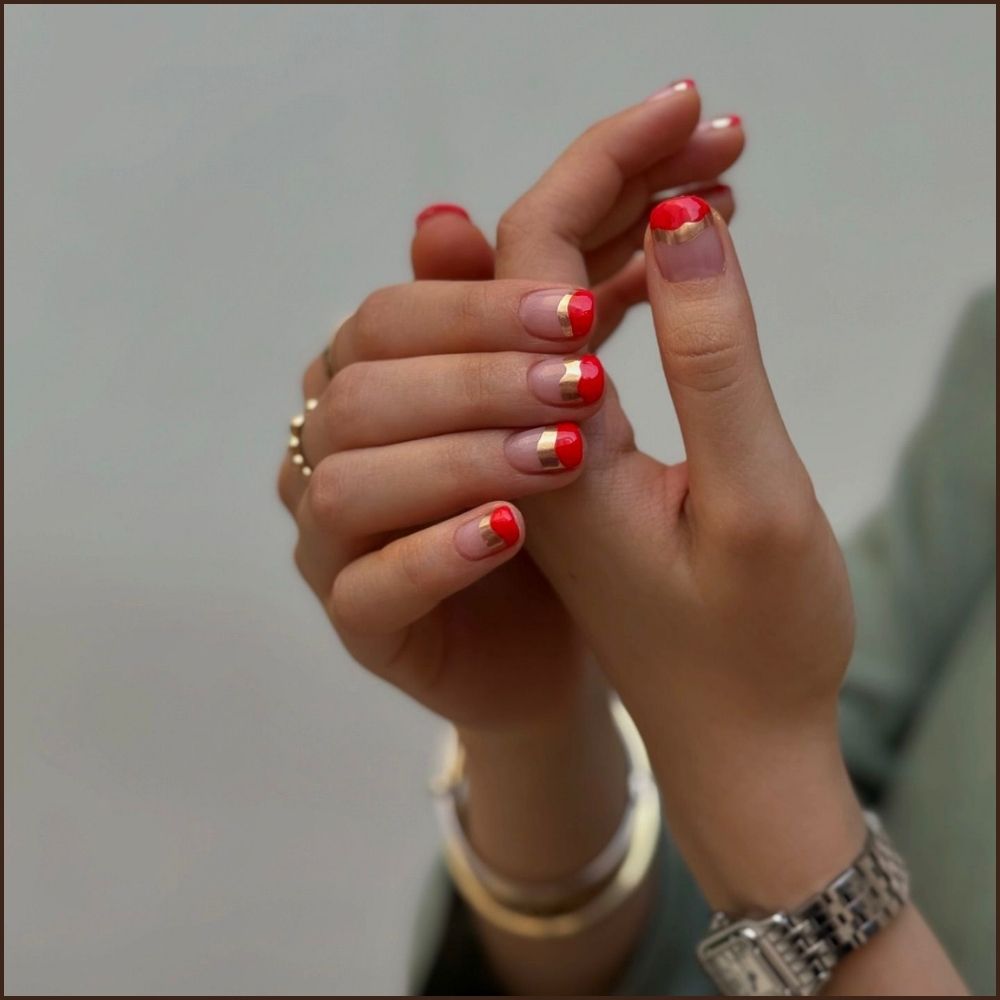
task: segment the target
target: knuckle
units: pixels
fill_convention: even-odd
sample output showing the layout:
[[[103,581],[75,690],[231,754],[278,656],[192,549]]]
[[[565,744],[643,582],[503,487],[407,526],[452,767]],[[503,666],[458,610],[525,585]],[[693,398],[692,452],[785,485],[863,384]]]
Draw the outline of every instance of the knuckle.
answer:
[[[359,637],[376,635],[384,631],[381,623],[382,617],[379,603],[371,599],[364,587],[359,587],[355,576],[348,570],[337,575],[330,590],[326,608],[328,616],[337,632]]]
[[[707,320],[701,319],[696,323],[680,323],[673,325],[663,344],[664,361],[669,377],[676,383],[696,391],[709,392],[725,391],[737,383],[743,366],[745,347],[730,324],[718,317]]]
[[[327,603],[327,613],[337,632],[359,633],[364,631],[363,624],[363,617],[355,588],[351,586],[348,574],[340,573],[334,580]]]
[[[470,447],[470,439],[465,435],[456,435],[445,443],[439,454],[437,472],[443,485],[449,490],[466,487],[469,482],[482,476],[482,471],[475,468],[474,449]]]
[[[307,493],[307,500],[310,516],[316,525],[329,529],[336,525],[338,516],[343,504],[349,478],[346,474],[345,461],[338,455],[332,455],[324,458],[315,468],[310,478]]]
[[[366,357],[377,356],[379,335],[385,327],[391,307],[392,295],[392,288],[383,288],[370,293],[363,301],[356,312],[354,318],[353,340],[354,354]]]
[[[293,562],[299,574],[314,593],[321,597],[315,557],[310,558],[307,544],[300,538],[293,549]]]
[[[482,329],[487,313],[489,284],[484,282],[467,282],[462,287],[462,291],[457,302],[458,314],[456,319],[463,329]]]
[[[345,433],[363,412],[364,401],[369,374],[369,362],[356,362],[337,372],[327,389],[323,407],[323,421],[327,439],[335,448],[344,437]]]
[[[530,231],[529,208],[522,197],[506,210],[500,218],[497,227],[497,246],[519,242]]]
[[[822,515],[814,496],[810,495],[790,495],[767,504],[730,505],[718,511],[715,519],[717,534],[724,548],[736,555],[756,558],[769,554],[783,556],[802,551],[815,536]]]
[[[280,468],[277,480],[277,491],[280,500],[287,510],[294,515],[300,493],[300,488],[297,479],[301,479],[301,473],[285,458]]]
[[[400,574],[407,587],[416,593],[423,594],[431,589],[431,582],[428,572],[427,560],[423,556],[422,548],[410,538],[399,540],[395,548],[394,557]]]
[[[464,402],[475,411],[483,409],[493,395],[495,365],[492,355],[486,354],[469,355],[463,362],[460,384]]]

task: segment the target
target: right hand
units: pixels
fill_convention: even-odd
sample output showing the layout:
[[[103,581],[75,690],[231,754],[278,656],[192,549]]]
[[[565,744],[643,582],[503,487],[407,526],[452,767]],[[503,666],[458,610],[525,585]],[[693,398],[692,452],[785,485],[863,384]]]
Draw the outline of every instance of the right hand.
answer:
[[[331,349],[335,374],[331,383],[318,361],[305,372],[304,395],[320,399],[303,432],[304,452],[316,470],[309,481],[286,459],[279,481],[280,494],[300,527],[296,559],[302,574],[321,600],[350,652],[365,666],[464,728],[506,729],[553,718],[576,701],[585,681],[594,682],[578,632],[545,580],[527,557],[515,558],[524,540],[523,520],[508,499],[553,490],[578,478],[581,466],[545,472],[537,463],[533,440],[519,450],[512,430],[588,418],[600,408],[601,400],[563,402],[556,384],[543,388],[539,362],[557,360],[587,338],[560,339],[554,296],[534,320],[557,339],[535,336],[525,328],[518,311],[529,292],[553,289],[533,281],[418,282],[377,292],[339,329]],[[657,190],[714,177],[737,159],[743,142],[739,130],[692,132],[698,117],[698,97],[692,92],[632,108],[592,128],[584,139],[603,155],[612,149],[624,165],[621,195],[587,240],[589,271],[606,321],[596,334],[605,337],[645,285],[631,258],[641,241],[649,199]],[[510,544],[486,551],[477,524],[501,507]],[[486,242],[466,222],[464,264],[476,259],[484,279],[493,260]],[[580,434],[567,430],[564,446],[572,453]],[[717,206],[728,215],[732,202],[723,190]]]

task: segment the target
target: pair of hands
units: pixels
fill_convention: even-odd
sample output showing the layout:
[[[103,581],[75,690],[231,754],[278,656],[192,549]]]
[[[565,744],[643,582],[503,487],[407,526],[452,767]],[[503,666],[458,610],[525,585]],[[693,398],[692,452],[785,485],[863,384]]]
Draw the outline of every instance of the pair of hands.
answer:
[[[297,565],[357,660],[470,734],[530,732],[565,721],[606,676],[632,713],[649,747],[675,837],[712,902],[732,908],[779,903],[848,861],[864,836],[836,742],[836,693],[851,652],[854,615],[842,556],[778,412],[761,359],[750,301],[724,219],[734,210],[729,188],[717,186],[649,208],[656,192],[710,182],[738,158],[744,141],[738,120],[701,124],[698,92],[687,80],[588,129],[500,220],[495,252],[462,212],[437,211],[419,225],[412,251],[416,282],[377,291],[339,328],[327,354],[304,374],[304,395],[319,401],[302,428],[302,451],[315,471],[308,479],[286,459],[279,478],[279,493],[298,525]],[[647,297],[688,460],[668,467],[638,450],[612,384],[590,350],[614,331],[628,308]],[[759,823],[767,841],[777,786],[816,816],[787,833],[789,843],[813,849],[800,872],[752,864],[732,846],[732,831]],[[823,871],[807,869],[818,851]]]

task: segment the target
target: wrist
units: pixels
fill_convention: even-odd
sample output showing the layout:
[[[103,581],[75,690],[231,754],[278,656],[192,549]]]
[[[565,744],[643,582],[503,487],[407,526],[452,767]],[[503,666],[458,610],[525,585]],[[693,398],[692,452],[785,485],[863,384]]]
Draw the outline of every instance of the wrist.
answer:
[[[674,840],[712,907],[731,914],[761,915],[799,906],[851,863],[866,840],[864,818],[842,759],[835,724],[781,729],[773,725],[759,731],[746,724],[727,727],[713,719],[712,729],[686,739],[677,731],[651,739],[650,756],[660,786],[664,809]]]
[[[605,685],[594,683],[573,702],[571,709],[541,724],[505,731],[460,730],[459,735],[464,751],[468,796],[465,819],[468,838],[479,856],[499,872],[511,878],[544,881],[569,875],[582,868],[606,846],[620,823],[628,799],[626,754],[610,713]]]

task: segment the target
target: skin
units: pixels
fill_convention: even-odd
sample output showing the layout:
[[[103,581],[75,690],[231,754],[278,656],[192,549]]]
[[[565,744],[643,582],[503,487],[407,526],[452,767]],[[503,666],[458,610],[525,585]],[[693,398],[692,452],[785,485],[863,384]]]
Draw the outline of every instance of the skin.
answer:
[[[305,374],[304,392],[321,400],[307,422],[303,448],[316,468],[309,483],[285,461],[278,488],[299,525],[298,564],[351,653],[362,663],[457,725],[468,753],[470,839],[487,861],[514,878],[551,879],[573,872],[598,852],[616,827],[624,802],[624,761],[603,701],[607,682],[619,692],[646,740],[674,839],[712,906],[734,913],[795,906],[851,862],[865,836],[837,741],[836,698],[853,643],[853,609],[841,554],[779,415],[761,360],[750,302],[722,216],[733,209],[728,194],[717,221],[728,265],[718,278],[671,284],[660,276],[644,226],[651,195],[666,186],[709,180],[736,159],[742,146],[741,130],[698,131],[698,94],[690,89],[630,109],[589,129],[501,219],[495,256],[472,224],[454,215],[425,222],[412,251],[417,278],[447,279],[376,292],[335,335],[333,382],[315,362]],[[687,461],[668,467],[639,451],[612,386],[601,400],[568,416],[525,396],[529,355],[554,347],[522,338],[511,319],[526,289],[595,285],[605,337],[632,303],[648,294],[665,376],[684,436]],[[480,933],[494,967],[512,993],[600,992],[613,980],[643,927],[649,882],[599,928],[563,942],[523,941],[481,924]],[[830,993],[962,993],[961,981],[913,906],[836,970]],[[502,453],[506,429],[585,419],[587,458],[579,470],[530,476],[512,469]],[[512,548],[474,563],[460,557],[452,539],[467,510],[517,498],[531,529]]]

